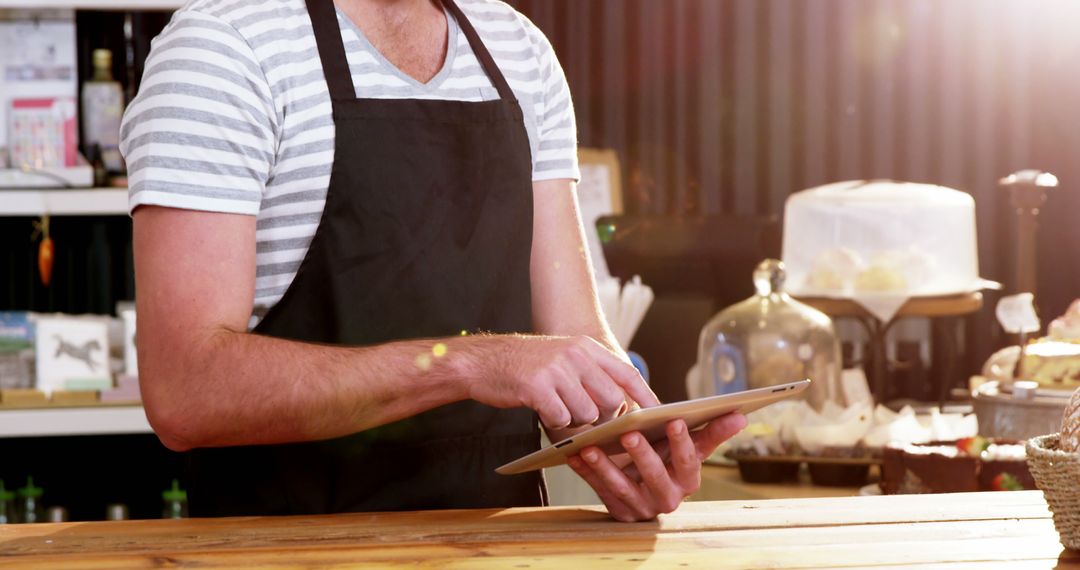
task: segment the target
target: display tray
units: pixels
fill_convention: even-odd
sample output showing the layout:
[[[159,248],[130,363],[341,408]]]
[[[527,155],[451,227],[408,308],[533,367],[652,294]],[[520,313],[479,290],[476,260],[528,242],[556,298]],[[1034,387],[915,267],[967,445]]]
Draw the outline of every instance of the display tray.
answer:
[[[730,465],[732,461],[743,461],[785,463],[812,463],[838,465],[878,465],[882,464],[882,458],[870,456],[860,457],[837,457],[794,455],[771,455],[767,456],[751,455],[729,453],[724,456],[729,462],[720,463],[710,460],[712,463]]]
[[[805,462],[811,481],[815,485],[829,487],[859,487],[866,483],[872,467],[881,464],[881,459],[872,456],[856,457],[829,457],[788,455],[784,456],[767,456],[728,454],[729,458],[736,462],[742,481],[749,483],[777,483],[795,481],[798,477],[798,473]]]

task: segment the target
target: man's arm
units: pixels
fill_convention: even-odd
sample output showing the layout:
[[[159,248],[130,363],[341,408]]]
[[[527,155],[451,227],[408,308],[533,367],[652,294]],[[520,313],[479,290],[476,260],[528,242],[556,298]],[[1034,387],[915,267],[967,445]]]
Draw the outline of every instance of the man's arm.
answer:
[[[640,396],[645,393],[633,369],[586,337],[479,336],[397,342],[371,347],[323,346],[246,333],[254,294],[255,270],[255,217],[145,206],[134,211],[134,227],[140,381],[148,418],[164,444],[177,451],[200,447],[306,441],[341,436],[401,419],[446,403],[469,398],[500,407],[527,406],[537,411],[548,426],[590,423],[600,403],[594,403],[589,394],[623,390]],[[447,345],[442,358],[432,355],[436,342]],[[417,366],[420,355],[431,355],[430,366]]]
[[[532,311],[535,332],[546,335],[583,335],[593,338],[619,358],[629,364],[629,359],[610,330],[599,303],[589,252],[587,248],[573,181],[566,179],[557,179],[534,182],[534,232],[531,259]],[[625,411],[626,393],[593,394],[594,398],[620,413]],[[549,435],[553,442],[568,437],[580,429],[549,430]],[[636,402],[632,400],[626,403],[652,406],[660,403],[650,389],[649,398]],[[601,422],[609,420],[609,416],[600,418]]]
[[[620,457],[607,457],[597,447],[589,447],[569,460],[570,467],[592,487],[615,518],[623,521],[650,520],[660,513],[670,512],[699,487],[701,463],[721,443],[733,435],[745,425],[745,418],[736,413],[712,421],[702,429],[691,434],[683,420],[671,421],[667,428],[668,439],[653,446],[638,432],[625,433],[620,440],[627,453]],[[625,355],[609,331],[600,309],[587,253],[572,180],[534,182],[534,231],[532,259],[533,316],[538,332],[551,335],[564,334],[590,334],[623,360]],[[549,430],[553,442],[571,435],[573,430]],[[635,398],[643,407],[658,404],[654,396],[650,399]]]

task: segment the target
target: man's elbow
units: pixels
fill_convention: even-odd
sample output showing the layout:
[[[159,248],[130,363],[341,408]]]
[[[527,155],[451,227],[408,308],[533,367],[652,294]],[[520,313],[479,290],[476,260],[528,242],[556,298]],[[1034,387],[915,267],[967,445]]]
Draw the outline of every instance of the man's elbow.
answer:
[[[142,399],[147,419],[151,427],[163,445],[173,451],[182,452],[198,447],[199,435],[196,430],[203,422],[193,414],[192,410],[198,410],[200,406],[188,400],[193,396],[183,390],[169,389],[175,385],[176,375],[163,370],[150,371],[157,367],[144,366],[140,361],[140,371]]]
[[[144,406],[147,418],[151,427],[163,445],[172,451],[181,452],[189,451],[195,447],[191,442],[180,417],[172,405],[144,401]]]

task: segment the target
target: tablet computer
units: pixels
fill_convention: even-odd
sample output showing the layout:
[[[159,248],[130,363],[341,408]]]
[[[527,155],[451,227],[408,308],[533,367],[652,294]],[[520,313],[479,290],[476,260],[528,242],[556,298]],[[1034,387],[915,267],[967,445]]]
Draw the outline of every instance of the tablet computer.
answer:
[[[762,388],[639,409],[558,442],[497,468],[496,472],[506,476],[564,464],[568,458],[587,446],[596,446],[608,454],[623,453],[620,438],[623,434],[633,431],[640,431],[651,443],[666,437],[666,425],[669,421],[680,418],[685,420],[690,430],[700,429],[711,420],[732,412],[748,413],[785,398],[801,393],[809,387],[811,381],[807,379],[795,382]]]

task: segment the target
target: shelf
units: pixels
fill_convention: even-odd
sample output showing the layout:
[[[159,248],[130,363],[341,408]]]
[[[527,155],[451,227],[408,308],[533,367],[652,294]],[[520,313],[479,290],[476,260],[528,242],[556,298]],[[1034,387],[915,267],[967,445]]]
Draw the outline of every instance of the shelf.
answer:
[[[66,215],[128,215],[128,193],[126,189],[104,188],[95,189],[19,190],[0,189],[0,216],[39,216],[45,214],[61,216]]]
[[[62,408],[15,409],[0,409],[0,438],[58,436],[86,435],[135,434],[153,433],[141,406],[126,405]]]
[[[186,4],[188,0],[0,0],[0,9],[70,9],[93,10],[128,10],[133,11],[156,10],[175,10]]]

